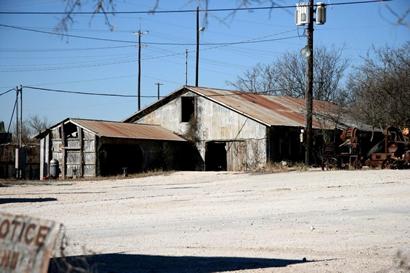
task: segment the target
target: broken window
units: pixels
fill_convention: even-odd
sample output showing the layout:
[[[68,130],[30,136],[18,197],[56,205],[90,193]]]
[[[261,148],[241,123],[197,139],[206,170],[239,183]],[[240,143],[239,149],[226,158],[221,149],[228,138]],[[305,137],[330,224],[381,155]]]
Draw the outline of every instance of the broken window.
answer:
[[[68,138],[77,138],[78,136],[77,126],[76,125],[71,123],[66,123],[68,124],[64,124],[64,133],[67,139]]]
[[[194,114],[195,110],[195,98],[193,97],[181,97],[181,122],[189,122],[191,118]]]

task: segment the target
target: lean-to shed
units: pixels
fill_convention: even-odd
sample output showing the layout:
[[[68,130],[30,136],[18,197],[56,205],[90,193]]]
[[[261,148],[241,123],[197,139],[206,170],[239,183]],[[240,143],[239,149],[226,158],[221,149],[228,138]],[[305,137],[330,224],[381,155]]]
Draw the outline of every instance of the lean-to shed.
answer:
[[[78,119],[67,118],[36,136],[40,141],[40,179],[48,177],[50,173],[50,162],[53,158],[59,162],[60,177],[86,177],[116,175],[124,172],[135,173],[150,169],[189,169],[189,161],[173,160],[190,150],[190,145],[185,139],[172,132],[157,125],[138,124],[96,120]]]

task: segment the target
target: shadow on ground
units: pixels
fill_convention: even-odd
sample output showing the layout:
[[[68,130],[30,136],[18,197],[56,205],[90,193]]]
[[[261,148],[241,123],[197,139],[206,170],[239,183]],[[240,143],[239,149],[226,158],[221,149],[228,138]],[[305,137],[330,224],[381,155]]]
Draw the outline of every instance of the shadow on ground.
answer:
[[[205,257],[183,256],[162,256],[144,255],[122,254],[100,254],[102,255],[79,256],[75,256],[64,258],[53,258],[50,263],[49,273],[66,272],[87,272],[110,273],[128,273],[132,272],[145,273],[173,273],[196,272],[201,273],[226,272],[238,270],[283,267],[294,264],[309,262],[305,260],[277,259],[259,258],[229,257]],[[76,270],[73,270],[75,267],[80,267]],[[71,267],[71,271],[66,270]]]
[[[44,202],[57,201],[57,199],[55,198],[0,198],[0,204],[15,203],[27,203]]]

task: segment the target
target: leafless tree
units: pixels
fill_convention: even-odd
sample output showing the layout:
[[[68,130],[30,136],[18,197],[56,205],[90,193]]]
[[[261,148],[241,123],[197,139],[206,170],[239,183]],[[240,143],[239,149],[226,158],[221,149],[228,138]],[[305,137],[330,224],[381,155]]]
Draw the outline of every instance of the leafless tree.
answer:
[[[46,117],[41,118],[37,115],[33,115],[35,116],[32,116],[26,121],[31,130],[33,134],[38,134],[40,133],[49,127],[50,125]]]
[[[353,96],[352,111],[357,117],[366,122],[377,127],[384,127],[389,125],[402,126],[406,124],[410,118],[410,42],[406,42],[403,46],[395,49],[387,47],[376,49],[375,48],[364,57],[364,62],[361,66],[357,67],[355,72],[349,78],[347,86],[351,91]]]
[[[259,64],[245,72],[243,76],[239,76],[235,82],[229,83],[241,91],[256,92],[262,92],[275,95],[285,95],[295,97],[304,97],[306,86],[306,60],[299,52],[285,53],[270,64]],[[322,47],[314,50],[314,82],[313,91],[315,99],[330,101],[338,101],[341,90],[339,85],[344,72],[347,67],[348,61],[342,57],[342,49],[329,49]]]
[[[35,142],[34,136],[38,134],[48,128],[50,125],[46,118],[44,117],[42,118],[37,115],[33,115],[35,116],[32,116],[28,119],[24,120],[22,126],[22,143],[27,144]],[[16,129],[15,125],[13,125],[13,141],[16,142],[17,140],[16,135],[17,137]]]

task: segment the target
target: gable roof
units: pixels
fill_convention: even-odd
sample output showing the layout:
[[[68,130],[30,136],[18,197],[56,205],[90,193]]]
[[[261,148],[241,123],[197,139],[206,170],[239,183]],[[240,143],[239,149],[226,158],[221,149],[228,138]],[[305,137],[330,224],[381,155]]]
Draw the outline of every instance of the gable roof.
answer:
[[[36,138],[41,138],[45,135],[52,129],[56,127],[62,123],[72,123],[101,137],[130,139],[151,140],[178,141],[186,141],[185,139],[166,129],[158,125],[127,123],[111,121],[97,120],[68,118],[58,123],[36,136]]]
[[[277,96],[260,94],[231,90],[219,89],[203,87],[197,87],[185,86],[161,100],[136,113],[124,121],[127,122],[133,122],[151,112],[175,98],[182,95],[187,92],[192,92],[198,95],[230,109],[267,126],[278,126],[305,127],[305,100],[301,98],[295,98],[287,96]],[[336,120],[339,125],[347,127],[356,127],[364,129],[365,125],[354,122],[348,115],[339,113],[342,109],[333,103],[324,101],[313,100],[313,128],[320,129],[334,129]]]

